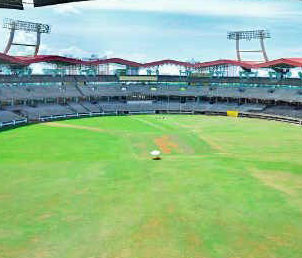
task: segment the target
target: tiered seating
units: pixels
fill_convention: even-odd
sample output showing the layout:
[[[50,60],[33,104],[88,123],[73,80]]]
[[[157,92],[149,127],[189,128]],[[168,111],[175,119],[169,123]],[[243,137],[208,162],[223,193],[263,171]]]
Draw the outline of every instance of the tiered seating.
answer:
[[[84,85],[86,86],[82,86],[80,89],[83,94],[88,97],[91,96],[99,97],[100,96],[111,96],[116,95],[114,96],[122,95],[122,91],[121,91],[120,87],[116,86],[106,85]]]
[[[79,103],[71,102],[67,104],[69,105],[71,110],[72,110],[76,113],[87,113],[89,112],[88,109],[87,109],[82,105]]]
[[[183,112],[199,111],[202,112],[224,112],[230,110],[236,110],[242,112],[254,112],[297,117],[302,117],[302,111],[289,106],[285,107],[276,106],[267,108],[265,104],[238,104],[239,101],[250,102],[279,103],[282,101],[290,103],[302,102],[302,89],[297,88],[265,87],[251,87],[231,85],[227,87],[216,85],[209,86],[175,85],[169,84],[165,85],[161,84],[157,85],[130,84],[86,84],[82,86],[78,86],[74,84],[53,83],[53,85],[6,85],[1,85],[0,90],[0,106],[8,112],[1,111],[0,116],[0,122],[6,120],[12,121],[21,118],[18,114],[29,118],[29,120],[38,120],[42,117],[71,115],[79,115],[83,116],[91,112],[95,113],[136,112],[149,112],[160,111]],[[64,103],[69,103],[66,105],[54,104],[40,104],[45,102]],[[212,105],[208,100],[216,102]],[[116,101],[121,98],[124,101]],[[261,101],[263,100],[274,100],[272,101]],[[94,100],[93,104],[90,100]]]
[[[71,98],[74,97],[80,97],[81,95],[79,91],[77,90],[75,86],[71,85],[55,85],[39,86],[35,85],[31,86],[25,86],[19,85],[21,86],[1,86],[0,91],[0,100],[4,100],[19,99],[17,100],[35,99],[54,98],[67,97]]]
[[[74,114],[75,112],[71,110],[66,106],[64,106],[56,104],[46,104],[44,105],[39,105],[36,107],[24,106],[22,110],[23,115],[28,117],[28,118],[32,120],[36,120],[40,118],[40,117],[51,116],[56,116],[63,115]]]
[[[0,123],[7,122],[15,121],[18,120],[22,120],[23,118],[12,112],[8,111],[2,111],[1,109],[0,114]]]
[[[81,103],[82,105],[83,106],[88,110],[91,112],[98,113],[100,112],[100,106],[96,104],[94,104],[86,101]]]
[[[297,118],[302,118],[302,109],[293,109],[292,107],[284,106],[275,106],[267,108],[263,111],[263,113],[276,115],[292,117]]]
[[[245,112],[254,111],[260,111],[264,110],[266,106],[262,104],[244,104],[239,106],[239,111]]]

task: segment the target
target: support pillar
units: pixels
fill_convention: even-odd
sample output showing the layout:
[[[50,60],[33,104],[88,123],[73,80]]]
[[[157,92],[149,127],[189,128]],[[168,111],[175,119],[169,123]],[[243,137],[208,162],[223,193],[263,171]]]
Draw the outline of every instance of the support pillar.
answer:
[[[238,36],[236,39],[236,46],[237,60],[240,61],[241,61],[240,45],[240,40]]]
[[[7,43],[6,47],[4,51],[4,54],[8,54],[9,51],[12,45],[15,33],[15,27],[12,27],[10,31],[10,34],[9,39]]]
[[[260,39],[260,43],[263,55],[264,60],[267,62],[269,61],[269,59],[265,48],[264,39],[262,36]]]

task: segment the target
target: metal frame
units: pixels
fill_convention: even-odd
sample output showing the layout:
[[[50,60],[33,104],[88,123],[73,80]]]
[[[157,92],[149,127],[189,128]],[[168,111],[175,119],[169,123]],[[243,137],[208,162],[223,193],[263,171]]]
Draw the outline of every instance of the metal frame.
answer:
[[[2,0],[0,3],[0,8],[11,9],[24,10],[24,8],[22,0]]]
[[[34,49],[34,57],[38,54],[40,46],[41,40],[41,34],[49,34],[51,30],[50,26],[46,24],[37,23],[22,21],[10,19],[4,19],[3,26],[3,28],[11,30],[10,31],[10,35],[6,46],[4,52],[4,54],[8,54],[12,46],[20,46],[33,47]],[[36,41],[34,44],[22,43],[18,43],[14,42],[15,34],[16,31],[24,31],[28,33],[36,33]]]
[[[241,53],[247,53],[245,52],[252,53],[262,53],[263,57],[263,58],[267,63],[269,60],[264,43],[264,39],[271,38],[271,35],[269,31],[265,30],[254,30],[250,31],[238,31],[228,32],[227,37],[230,40],[235,40],[236,42],[236,48],[237,60],[242,62]],[[240,41],[243,40],[249,41],[253,39],[259,39],[261,49],[259,50],[241,50],[240,47]]]

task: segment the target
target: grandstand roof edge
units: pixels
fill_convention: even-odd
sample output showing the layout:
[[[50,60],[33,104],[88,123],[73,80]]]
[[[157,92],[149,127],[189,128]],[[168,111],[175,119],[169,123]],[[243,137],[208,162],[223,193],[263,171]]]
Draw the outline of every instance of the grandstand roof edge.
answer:
[[[120,58],[99,59],[95,60],[85,60],[54,55],[23,56],[12,56],[0,53],[0,62],[5,64],[28,65],[36,63],[64,63],[67,65],[90,65],[113,64],[118,64],[135,67],[140,67],[144,68],[158,66],[168,64],[176,65],[191,68],[204,68],[213,66],[226,65],[240,66],[241,67],[250,69],[255,68],[267,68],[285,65],[292,67],[302,67],[302,58],[282,58],[266,62],[260,63],[241,61],[226,59],[221,59],[212,61],[196,63],[185,62],[169,59],[160,60],[146,63],[141,63]]]

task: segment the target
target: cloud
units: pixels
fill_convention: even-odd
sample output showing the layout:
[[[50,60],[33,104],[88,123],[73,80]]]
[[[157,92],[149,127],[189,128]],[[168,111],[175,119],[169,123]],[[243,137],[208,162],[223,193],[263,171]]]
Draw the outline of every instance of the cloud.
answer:
[[[40,51],[39,55],[57,55],[69,57],[78,58],[90,57],[93,53],[87,51],[79,47],[75,46],[70,46],[66,48],[58,49],[50,46],[46,44],[41,44]]]
[[[36,38],[36,37],[34,34],[28,33],[24,31],[16,31],[15,37],[14,39],[14,43],[29,44],[35,44]],[[32,55],[34,52],[34,47],[22,46],[12,46],[9,53],[12,54],[19,56],[22,55]]]
[[[86,10],[116,10],[139,11],[169,12],[172,13],[182,13],[204,15],[232,16],[255,17],[278,17],[284,14],[288,15],[296,9],[290,10],[288,1],[277,1],[267,0],[263,1],[259,0],[192,0],[152,0],[154,1],[146,0],[96,0],[94,1],[82,2],[59,6],[53,9],[57,12],[65,13],[72,12],[82,12]]]
[[[93,53],[91,53],[80,48],[76,46],[70,46],[70,47],[58,50],[56,52],[58,55],[74,57],[86,57],[91,55]]]
[[[59,5],[59,6],[55,8],[55,11],[61,14],[79,14],[80,12],[80,10],[71,4],[65,4],[67,5],[63,4],[65,5]]]

